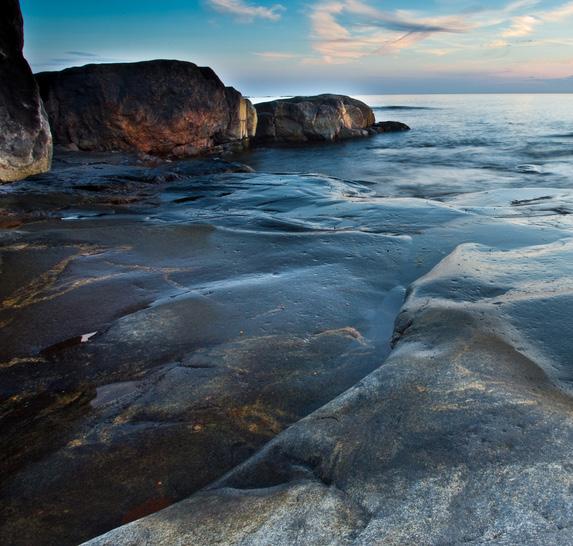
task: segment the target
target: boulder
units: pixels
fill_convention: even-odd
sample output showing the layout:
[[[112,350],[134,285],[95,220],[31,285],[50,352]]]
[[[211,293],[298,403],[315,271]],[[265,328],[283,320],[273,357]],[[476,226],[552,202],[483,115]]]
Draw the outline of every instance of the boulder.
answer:
[[[373,134],[391,132],[400,132],[407,131],[411,130],[409,126],[401,122],[393,121],[382,121],[374,124],[370,129]]]
[[[237,91],[224,85],[212,69],[201,67],[189,62],[166,60],[155,60],[136,63],[90,65],[53,72],[39,73],[37,77],[52,127],[55,143],[67,149],[91,151],[133,151],[162,156],[191,156],[221,144],[244,141],[256,133],[256,112],[250,102]]]
[[[49,170],[51,164],[52,142],[48,120],[31,70],[22,53],[24,40],[23,33],[23,21],[18,0],[4,0],[0,6],[0,80],[2,84],[0,88],[0,183],[18,180],[42,172]]]
[[[298,97],[277,100],[256,105],[259,121],[257,128],[256,137],[258,141],[293,143],[312,141],[331,141],[368,135],[368,129],[375,124],[375,117],[371,108],[361,101],[346,96],[338,95],[324,94],[310,97]]]

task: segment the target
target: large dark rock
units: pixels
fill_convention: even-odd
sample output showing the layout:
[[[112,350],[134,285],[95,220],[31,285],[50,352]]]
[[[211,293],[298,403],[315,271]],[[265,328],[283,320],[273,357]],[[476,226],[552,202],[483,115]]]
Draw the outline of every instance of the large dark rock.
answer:
[[[324,94],[311,97],[298,97],[277,100],[256,105],[259,121],[256,134],[257,140],[263,141],[292,143],[312,141],[331,141],[369,135],[368,130],[375,122],[375,117],[371,108],[361,101],[346,96],[338,95]]]
[[[23,21],[18,0],[3,0],[0,6],[0,176],[0,182],[19,180],[28,176],[49,170],[51,162],[52,143],[49,125],[32,72],[22,53],[24,40],[23,33]]]
[[[250,102],[234,89],[226,87],[212,70],[188,62],[164,60],[134,63],[92,65],[55,72],[40,73],[37,77],[52,127],[55,143],[64,147],[89,151],[136,151],[151,154],[171,156],[191,156],[217,145],[237,141],[243,141],[254,135],[256,128],[256,112]]]

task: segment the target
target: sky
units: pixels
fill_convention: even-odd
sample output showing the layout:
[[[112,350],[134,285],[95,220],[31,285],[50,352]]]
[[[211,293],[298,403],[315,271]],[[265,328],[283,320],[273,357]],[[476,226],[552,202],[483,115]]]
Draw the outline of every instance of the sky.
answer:
[[[53,70],[97,62],[128,62],[160,58],[185,60],[213,68],[224,82],[251,96],[309,94],[325,92],[353,94],[480,93],[513,92],[573,92],[573,1],[551,0],[278,0],[21,0],[26,36],[25,54],[35,71]]]

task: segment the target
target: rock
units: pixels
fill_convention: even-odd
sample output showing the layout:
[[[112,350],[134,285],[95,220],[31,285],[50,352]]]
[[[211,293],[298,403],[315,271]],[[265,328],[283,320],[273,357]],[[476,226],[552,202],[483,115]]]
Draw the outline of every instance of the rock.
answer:
[[[243,97],[238,91],[233,88],[226,88],[226,93],[229,110],[231,114],[231,122],[229,125],[227,139],[220,142],[239,140],[255,136],[257,124],[257,113],[255,108],[249,100]]]
[[[0,183],[18,180],[50,169],[52,150],[52,140],[48,120],[31,70],[23,55],[23,21],[18,0],[3,0],[0,9],[0,80],[2,84],[0,88]]]
[[[570,281],[573,246],[571,239],[547,245],[504,251],[474,244],[462,245],[429,274],[415,284],[397,322],[394,351],[385,364],[335,400],[280,434],[256,455],[210,487],[183,502],[91,541],[90,546],[133,545],[210,544],[215,533],[219,544],[277,545],[296,544],[355,545],[385,544],[568,545],[572,544],[573,468],[570,458],[573,439],[571,341],[568,335],[573,290]]]
[[[232,487],[224,505],[220,485],[177,506],[180,515],[167,522],[162,512],[146,543],[212,544],[212,521],[224,543],[247,530],[265,544],[336,543],[358,536],[370,516],[359,504],[361,491],[372,493],[367,500],[374,511],[382,484],[391,483],[393,449],[398,460],[414,449],[418,458],[463,434],[463,427],[443,434],[432,445],[428,405],[418,406],[416,384],[390,375],[375,375],[381,382],[366,390],[358,383],[381,365],[388,355],[394,322],[407,287],[463,242],[474,241],[498,248],[540,245],[561,240],[571,232],[548,226],[538,229],[507,219],[508,213],[542,205],[511,205],[512,200],[555,196],[541,201],[544,207],[573,202],[569,191],[547,189],[506,195],[495,219],[443,203],[419,199],[375,197],[369,185],[316,175],[249,174],[246,165],[211,159],[156,163],[148,158],[123,154],[69,152],[57,155],[51,172],[9,187],[0,194],[0,210],[8,226],[0,232],[1,279],[0,288],[0,421],[2,500],[0,504],[0,543],[15,546],[71,546],[186,498],[245,461],[275,435],[297,421],[295,437],[281,437],[264,456],[271,469],[268,482],[262,472],[251,481],[261,492]],[[401,371],[421,373],[427,363],[429,379],[447,378],[448,366],[440,359],[409,363],[408,358],[431,356],[437,326],[443,325],[443,339],[462,329],[462,321],[428,313],[428,340],[414,338],[403,364],[395,356],[375,374]],[[413,297],[432,299],[431,311],[448,297],[447,288],[469,275],[489,274],[493,267],[472,255],[469,262],[475,271],[460,271],[434,285],[445,293],[439,298],[416,287],[398,331],[405,332],[397,349],[405,347],[419,315]],[[550,296],[557,283],[543,268],[570,279],[573,259],[547,253],[545,268],[541,254],[535,275],[550,281],[536,291]],[[543,304],[537,312],[549,311],[556,336],[540,332],[548,347],[564,334],[555,325],[570,325],[571,304],[558,308]],[[506,259],[526,274],[537,260],[535,251],[518,262],[512,253]],[[411,474],[427,477],[407,458],[393,486]],[[462,285],[464,295],[490,286],[487,276]],[[301,483],[278,475],[281,466],[300,470]],[[437,407],[441,388],[453,396],[458,383],[434,383]],[[316,439],[300,457],[294,449],[316,430]],[[494,277],[494,296],[512,280]],[[348,405],[343,392],[355,386],[356,405]],[[195,539],[184,538],[186,510]],[[401,508],[397,499],[387,510],[395,517]],[[405,529],[423,520],[414,512]],[[316,469],[324,484],[311,477],[308,467]],[[566,217],[554,214],[554,220],[570,227]],[[327,410],[304,419],[325,403]],[[331,400],[349,410],[332,410]],[[426,544],[423,540],[404,540],[405,544]],[[455,255],[450,264],[468,263]],[[521,278],[521,297],[529,284]],[[137,539],[141,526],[130,527]],[[532,316],[533,328],[544,322]],[[463,330],[458,343],[469,340]],[[573,350],[564,344],[564,358]],[[558,290],[555,299],[567,303]],[[297,528],[297,518],[309,525]]]
[[[409,126],[401,122],[393,121],[382,121],[374,124],[370,129],[375,133],[398,132],[407,131],[411,130]]]
[[[52,127],[55,143],[70,150],[77,149],[88,151],[132,151],[155,155],[180,157],[193,156],[217,145],[244,140],[254,136],[256,128],[256,113],[252,104],[233,88],[227,88],[210,68],[203,68],[188,62],[163,60],[136,63],[92,65],[55,72],[40,73],[37,77]]]
[[[184,498],[216,479],[243,461],[294,420],[303,416],[333,395],[340,393],[351,383],[350,375],[359,380],[359,358],[368,350],[351,331],[340,330],[303,338],[288,336],[270,336],[246,339],[209,350],[198,351],[180,364],[170,364],[156,368],[134,380],[116,382],[99,387],[88,406],[88,396],[65,408],[63,414],[76,412],[76,433],[54,453],[48,454],[21,481],[7,485],[5,505],[13,511],[15,517],[0,526],[0,536],[5,544],[75,544],[156,511]],[[50,529],[39,504],[50,507],[50,519],[66,514],[60,525]],[[31,506],[26,498],[28,489],[22,482],[34,483],[36,505]],[[272,386],[264,384],[273,371],[277,357],[282,362]],[[51,402],[46,412],[57,413],[63,396]],[[83,501],[86,489],[90,490],[89,500]],[[81,417],[81,409],[92,415]],[[48,482],[41,479],[48,475],[52,476]],[[139,464],[132,464],[134,455]]]
[[[331,141],[368,135],[367,129],[375,123],[375,117],[373,111],[365,103],[346,96],[325,94],[311,97],[297,97],[289,99],[281,99],[256,105],[259,121],[257,128],[256,137],[258,141],[292,143],[312,141]]]

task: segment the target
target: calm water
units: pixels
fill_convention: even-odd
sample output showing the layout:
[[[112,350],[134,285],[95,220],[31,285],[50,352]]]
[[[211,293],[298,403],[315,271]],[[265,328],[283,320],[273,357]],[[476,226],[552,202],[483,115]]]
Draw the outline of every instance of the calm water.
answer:
[[[331,145],[317,145],[297,148],[259,149],[248,153],[241,159],[259,171],[274,173],[319,173],[346,179],[373,183],[379,195],[403,195],[438,198],[442,196],[505,187],[573,187],[573,94],[556,95],[397,95],[357,97],[374,108],[377,120],[395,120],[407,123],[413,130],[408,133],[389,134]]]

